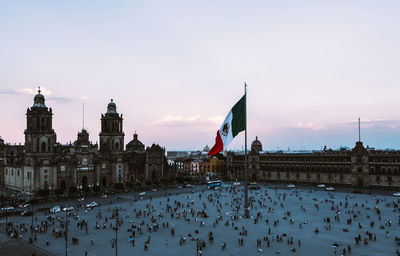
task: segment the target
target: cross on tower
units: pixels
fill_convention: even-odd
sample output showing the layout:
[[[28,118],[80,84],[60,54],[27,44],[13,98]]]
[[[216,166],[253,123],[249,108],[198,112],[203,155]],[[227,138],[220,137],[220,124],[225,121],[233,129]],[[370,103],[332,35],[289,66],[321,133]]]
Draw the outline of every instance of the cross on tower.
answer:
[[[38,88],[38,93],[40,94],[41,93],[40,86]]]

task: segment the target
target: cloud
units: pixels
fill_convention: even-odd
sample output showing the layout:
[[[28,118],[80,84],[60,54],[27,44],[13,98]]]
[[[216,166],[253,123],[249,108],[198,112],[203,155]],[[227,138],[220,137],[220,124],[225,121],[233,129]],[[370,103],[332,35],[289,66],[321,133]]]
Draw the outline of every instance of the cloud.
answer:
[[[365,129],[372,128],[384,128],[399,129],[400,127],[400,122],[399,120],[387,119],[361,119],[360,124],[361,128],[367,128]],[[346,122],[346,124],[351,124],[353,125],[358,124],[358,119],[356,120],[354,120]]]
[[[34,95],[38,93],[38,88],[21,88],[23,89],[18,89],[14,91],[18,94],[25,94]],[[43,94],[45,96],[49,96],[53,94],[50,90],[45,87],[40,87],[41,94]]]
[[[321,125],[315,124],[311,122],[307,123],[298,123],[296,126],[296,128],[306,129],[317,130],[323,130],[328,129],[328,127],[324,125]]]
[[[41,94],[45,95],[47,101],[61,103],[68,103],[76,101],[83,101],[90,100],[90,98],[85,96],[79,97],[80,98],[64,97],[53,96],[53,92],[48,89],[45,87],[40,87]],[[0,91],[0,94],[21,95],[36,95],[38,92],[38,88],[20,88],[22,89],[12,90],[8,90]]]
[[[201,115],[188,116],[174,115],[168,115],[163,118],[157,121],[151,123],[151,125],[162,126],[162,127],[181,128],[196,130],[203,130],[201,131],[209,130],[218,129],[220,124],[223,122],[224,118],[223,116],[212,116],[208,117]]]

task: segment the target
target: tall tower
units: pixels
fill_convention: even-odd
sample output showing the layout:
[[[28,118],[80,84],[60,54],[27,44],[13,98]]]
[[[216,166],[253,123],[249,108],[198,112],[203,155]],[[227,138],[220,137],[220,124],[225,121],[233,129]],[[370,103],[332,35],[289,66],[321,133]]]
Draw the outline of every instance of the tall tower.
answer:
[[[26,118],[27,116],[27,126],[24,132],[25,136],[25,152],[28,153],[46,153],[46,154],[54,152],[54,145],[56,142],[56,134],[52,127],[52,109],[47,107],[45,104],[45,99],[41,92],[39,86],[38,94],[35,95],[34,99],[34,103],[32,107],[27,109]]]
[[[124,141],[123,122],[122,113],[120,116],[116,110],[116,105],[111,98],[111,102],[108,104],[106,113],[101,115],[101,131],[99,135],[100,137],[100,151],[104,153],[111,153],[122,152],[124,148]]]

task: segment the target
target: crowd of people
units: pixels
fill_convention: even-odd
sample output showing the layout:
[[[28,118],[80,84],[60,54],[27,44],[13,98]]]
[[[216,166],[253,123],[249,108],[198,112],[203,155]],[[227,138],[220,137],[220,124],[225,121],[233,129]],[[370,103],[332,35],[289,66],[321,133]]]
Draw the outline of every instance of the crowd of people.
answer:
[[[252,248],[258,253],[271,252],[278,254],[288,251],[292,253],[305,252],[311,249],[314,240],[319,241],[320,233],[342,232],[344,236],[334,235],[326,250],[331,250],[331,255],[348,255],[360,248],[372,245],[384,239],[393,241],[394,254],[400,255],[400,227],[399,199],[371,196],[360,199],[356,195],[347,194],[339,199],[335,199],[335,192],[319,192],[327,198],[313,197],[315,191],[294,189],[290,190],[261,188],[260,190],[250,192],[249,202],[251,218],[243,218],[244,204],[243,188],[233,186],[219,190],[207,190],[197,193],[166,195],[160,198],[149,198],[139,203],[119,204],[111,204],[91,209],[78,208],[67,214],[82,217],[69,219],[69,232],[74,228],[74,235],[69,237],[73,245],[79,244],[79,236],[90,236],[90,243],[84,245],[86,255],[90,255],[91,247],[104,245],[104,241],[95,244],[95,232],[115,231],[128,240],[112,240],[110,248],[127,243],[133,247],[142,246],[143,250],[149,252],[152,248],[152,241],[156,239],[158,246],[162,243],[167,249],[172,243],[183,248],[190,242],[194,242],[198,255],[206,254],[209,247],[223,251],[233,249],[229,254],[243,247]],[[26,218],[13,222],[7,228],[7,235],[16,238],[20,238],[33,228],[33,232],[36,242],[37,236],[48,245],[51,236],[56,239],[65,237],[67,230],[65,219],[61,214],[36,217],[32,228]],[[397,213],[397,220],[387,218],[396,214],[382,216],[382,208],[389,212]],[[355,234],[352,239],[348,239],[348,234]],[[338,236],[343,238],[335,240]],[[396,228],[391,227],[397,224]]]

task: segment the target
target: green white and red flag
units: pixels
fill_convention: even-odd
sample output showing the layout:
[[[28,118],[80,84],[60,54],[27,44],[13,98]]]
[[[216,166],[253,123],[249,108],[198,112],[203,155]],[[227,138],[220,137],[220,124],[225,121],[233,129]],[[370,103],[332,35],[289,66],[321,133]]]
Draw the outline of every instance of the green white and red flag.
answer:
[[[215,155],[222,151],[226,149],[228,145],[233,139],[235,137],[242,131],[246,129],[246,95],[244,95],[233,107],[228,114],[220,128],[217,132],[216,140],[215,144],[209,152],[208,155],[211,156]]]

